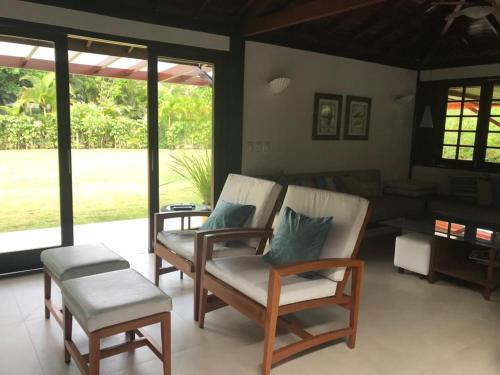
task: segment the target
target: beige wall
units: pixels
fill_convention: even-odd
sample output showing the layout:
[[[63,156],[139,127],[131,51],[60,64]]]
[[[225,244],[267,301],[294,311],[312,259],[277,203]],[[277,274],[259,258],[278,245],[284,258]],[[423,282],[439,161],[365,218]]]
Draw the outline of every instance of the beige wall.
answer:
[[[382,65],[247,41],[245,68],[243,155],[243,172],[257,174],[272,173],[282,170],[286,172],[308,172],[334,170],[377,168],[381,170],[384,179],[406,177],[408,172],[413,111],[413,101],[408,105],[396,104],[394,97],[404,95],[415,94],[416,72]],[[346,95],[366,96],[373,98],[369,141],[311,141],[314,92],[332,93],[344,95],[344,108]],[[289,76],[292,81],[290,87],[281,94],[272,94],[267,86],[267,81],[279,75]],[[268,150],[260,151],[262,145],[268,146]]]
[[[224,36],[188,30],[133,21],[78,11],[21,1],[13,0],[0,0],[0,17],[16,19],[32,22],[41,23],[76,29],[103,33],[140,39],[172,43],[221,50],[229,50],[229,38]]]

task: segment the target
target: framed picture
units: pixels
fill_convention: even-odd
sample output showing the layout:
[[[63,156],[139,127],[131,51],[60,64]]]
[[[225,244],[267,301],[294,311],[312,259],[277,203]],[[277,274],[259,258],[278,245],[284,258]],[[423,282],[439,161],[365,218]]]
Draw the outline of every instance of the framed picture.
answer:
[[[344,139],[351,140],[367,140],[369,135],[369,131],[371,107],[371,98],[347,96],[346,103],[346,111],[344,131]]]
[[[340,139],[341,114],[342,110],[342,96],[338,95],[321,93],[316,93],[314,97],[314,110],[312,134],[312,140],[336,140]]]

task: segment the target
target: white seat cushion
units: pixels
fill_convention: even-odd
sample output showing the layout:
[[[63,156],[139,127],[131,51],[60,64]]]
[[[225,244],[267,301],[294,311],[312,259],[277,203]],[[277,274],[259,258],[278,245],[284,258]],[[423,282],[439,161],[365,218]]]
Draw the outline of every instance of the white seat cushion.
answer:
[[[426,276],[429,274],[429,270],[431,253],[431,246],[432,236],[419,233],[409,233],[397,237],[395,245],[394,266],[402,268]]]
[[[206,267],[206,271],[239,291],[264,306],[267,305],[268,286],[270,265],[263,261],[261,256],[257,255],[243,256],[214,259],[207,262]],[[335,294],[337,283],[327,278],[311,279],[304,278],[297,276],[291,276],[283,279],[281,294],[279,306],[303,301],[331,296]]]
[[[82,245],[63,247],[45,250],[41,254],[41,261],[50,271],[55,278],[60,281],[117,270],[126,269],[130,267],[129,262],[102,244],[85,244]]]
[[[62,282],[63,302],[75,317],[86,332],[92,332],[103,328],[160,313],[170,311],[172,307],[172,299],[147,279],[134,270],[126,269],[73,279]]]
[[[195,230],[175,230],[173,231],[163,231],[158,234],[157,239],[168,248],[184,258],[194,262],[194,240]],[[216,243],[214,247],[213,257],[215,258],[224,256],[251,255],[255,254],[256,249],[244,243],[233,243],[229,246],[224,246],[220,243]]]

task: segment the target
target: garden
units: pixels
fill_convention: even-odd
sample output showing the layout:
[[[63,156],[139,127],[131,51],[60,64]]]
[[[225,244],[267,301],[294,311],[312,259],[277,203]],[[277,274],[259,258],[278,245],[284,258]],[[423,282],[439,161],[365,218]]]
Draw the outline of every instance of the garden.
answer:
[[[70,75],[72,164],[74,217],[77,224],[147,217],[147,93],[145,81],[90,76]],[[2,206],[0,213],[0,232],[57,226],[59,222],[59,209],[56,96],[54,73],[8,68],[0,68],[0,179],[0,199]],[[159,148],[160,203],[189,202],[197,203],[208,202],[211,182],[210,169],[210,158],[212,119],[212,87],[158,83]]]

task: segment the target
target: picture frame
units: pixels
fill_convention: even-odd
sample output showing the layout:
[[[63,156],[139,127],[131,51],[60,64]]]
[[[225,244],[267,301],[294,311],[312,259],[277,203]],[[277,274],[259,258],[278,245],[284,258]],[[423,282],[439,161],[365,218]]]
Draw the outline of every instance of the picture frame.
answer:
[[[354,96],[346,96],[346,103],[345,120],[344,129],[344,139],[349,140],[368,140],[369,134],[371,111],[371,98]]]
[[[339,140],[341,131],[343,97],[341,95],[322,93],[315,93],[314,98],[313,124],[312,129],[312,140]]]

